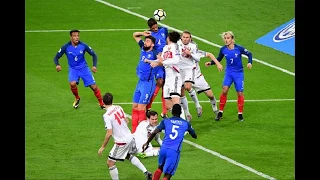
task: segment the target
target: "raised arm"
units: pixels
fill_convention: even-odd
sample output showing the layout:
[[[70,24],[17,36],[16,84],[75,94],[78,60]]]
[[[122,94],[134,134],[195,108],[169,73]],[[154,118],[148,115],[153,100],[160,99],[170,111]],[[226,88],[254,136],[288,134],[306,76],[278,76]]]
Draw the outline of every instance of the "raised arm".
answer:
[[[137,43],[141,40],[141,36],[147,36],[151,35],[151,32],[149,31],[146,31],[142,32],[135,32],[133,33],[133,37],[136,41]]]

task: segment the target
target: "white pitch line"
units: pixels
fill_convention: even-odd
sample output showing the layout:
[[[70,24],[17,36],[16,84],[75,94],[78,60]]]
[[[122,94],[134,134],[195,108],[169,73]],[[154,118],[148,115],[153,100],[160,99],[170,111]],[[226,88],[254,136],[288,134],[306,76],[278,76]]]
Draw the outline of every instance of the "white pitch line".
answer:
[[[85,32],[94,32],[103,31],[101,32],[106,31],[143,31],[147,29],[86,29],[88,30],[83,29],[79,29],[80,31]],[[70,30],[70,29],[68,30],[25,30],[26,33],[40,33],[45,32],[49,33],[52,32],[69,32]]]
[[[271,102],[286,101],[295,101],[295,99],[262,99],[260,100],[245,100],[245,102]],[[117,103],[113,103],[116,104],[123,105],[132,104],[132,102],[121,102]],[[206,101],[198,101],[201,103],[210,103],[210,101],[208,100]],[[227,102],[237,102],[237,100],[227,100]],[[163,102],[161,102],[153,102],[153,104],[159,104]],[[192,101],[188,101],[188,103],[195,103]],[[220,102],[218,99],[217,102]]]
[[[122,8],[107,2],[102,0],[94,0],[96,1],[106,5],[122,11],[127,13],[141,18],[147,20],[150,18],[145,16],[144,16],[126,9]],[[263,61],[255,58],[253,58],[253,60],[262,64],[270,67],[281,71],[285,73],[289,74],[293,76],[295,76],[295,73],[282,68],[276,66]],[[194,35],[192,35],[193,39],[197,39],[205,43],[219,48],[223,46],[207,41],[209,40],[204,39]],[[182,33],[183,31],[170,26],[168,26],[160,22],[157,23],[161,25],[162,26],[164,26],[168,28],[169,29]],[[247,58],[247,56],[241,55],[245,58]]]
[[[228,162],[243,168],[260,176],[267,179],[272,180],[276,180],[275,178],[258,171],[248,166],[242,164],[225,156],[224,156],[217,152],[213,151],[195,143],[184,139],[183,142],[184,142],[199,149],[209,153],[220,158],[225,160],[228,161]],[[132,116],[129,114],[125,113],[128,118],[132,119]]]
[[[271,180],[275,180],[275,178],[258,171],[248,166],[242,164],[225,156],[224,156],[219,153],[206,148],[193,142],[189,141],[184,139],[183,142],[184,142],[195,147],[211,154],[227,161],[238,166],[243,168],[260,176],[267,179]]]

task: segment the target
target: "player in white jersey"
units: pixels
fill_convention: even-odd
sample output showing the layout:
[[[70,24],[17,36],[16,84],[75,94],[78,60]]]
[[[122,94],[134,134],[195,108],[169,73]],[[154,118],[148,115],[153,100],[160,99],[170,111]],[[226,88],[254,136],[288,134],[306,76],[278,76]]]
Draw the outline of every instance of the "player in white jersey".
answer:
[[[180,63],[179,65],[181,72],[183,86],[181,92],[181,104],[183,108],[184,106],[183,104],[186,99],[185,95],[185,91],[191,92],[193,84],[195,83],[196,63],[200,61],[200,58],[197,52],[198,48],[197,44],[192,41],[191,32],[184,30],[182,34],[181,38],[178,42],[181,53]],[[186,118],[189,122],[192,118],[192,117],[190,113],[185,111],[186,117]],[[201,107],[197,107],[198,118],[199,117],[200,117],[202,113],[202,109]],[[197,98],[196,96],[193,98]]]
[[[216,100],[215,96],[214,96],[210,86],[205,79],[204,76],[201,71],[199,63],[197,61],[196,66],[196,74],[195,83],[193,84],[193,88],[189,93],[190,96],[195,104],[196,108],[198,109],[202,109],[202,108],[197,97],[196,92],[199,94],[203,92],[205,93],[205,94],[208,98],[211,104],[213,112],[216,114],[218,113],[218,109],[216,104]],[[215,57],[212,53],[200,50],[198,50],[198,54],[200,58],[208,57],[209,58],[215,62],[218,70],[220,73],[223,69],[223,67],[220,63]],[[185,97],[185,99],[181,99],[183,103],[182,104],[186,114],[188,115],[189,111],[188,106],[188,102]]]
[[[133,133],[136,144],[136,146],[138,150],[138,152],[136,156],[142,158],[153,156],[158,156],[160,148],[158,147],[152,147],[154,146],[150,143],[147,149],[143,152],[142,145],[146,142],[148,138],[151,134],[158,124],[158,114],[156,111],[150,110],[147,114],[147,120],[143,121],[140,122],[134,134]],[[155,137],[155,139],[160,146],[162,145],[162,141],[160,137],[160,133],[158,133]]]
[[[98,151],[99,156],[101,156],[112,135],[114,142],[113,148],[110,151],[107,161],[107,165],[109,169],[109,174],[113,180],[118,180],[119,178],[118,170],[116,166],[116,161],[123,161],[126,159],[130,161],[134,165],[140,169],[144,174],[147,180],[152,180],[152,173],[148,171],[138,158],[134,155],[137,151],[136,144],[135,146],[135,141],[128,126],[128,120],[121,106],[113,105],[113,95],[110,93],[105,93],[103,97],[103,102],[105,103],[106,107],[105,106],[106,111],[103,115],[104,125],[105,123],[105,129],[107,130],[104,141]]]
[[[189,90],[192,88],[192,84],[194,83],[195,74],[196,62],[200,61],[200,57],[197,53],[198,48],[196,43],[191,42],[191,33],[186,30],[182,32],[181,39],[176,43],[179,45],[180,53],[181,53],[179,65],[180,71],[182,78],[184,86],[184,89]]]
[[[166,101],[166,106],[167,110],[171,112],[171,110],[174,104],[180,104],[180,100],[182,81],[180,73],[179,65],[180,59],[180,51],[177,42],[180,38],[180,34],[175,31],[173,31],[168,33],[167,41],[167,45],[166,46],[165,45],[161,54],[157,56],[157,60],[152,61],[145,59],[145,62],[149,62],[152,67],[161,66],[161,65],[165,67],[165,81],[163,89],[164,93],[164,97]],[[185,117],[184,113],[181,113],[181,117],[185,119]]]

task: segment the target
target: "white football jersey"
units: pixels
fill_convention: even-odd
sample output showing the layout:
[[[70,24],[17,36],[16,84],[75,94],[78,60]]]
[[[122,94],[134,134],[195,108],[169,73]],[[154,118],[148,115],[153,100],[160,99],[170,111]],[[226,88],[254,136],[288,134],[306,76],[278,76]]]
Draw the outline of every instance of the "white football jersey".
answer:
[[[146,121],[141,121],[138,125],[134,134],[133,134],[136,141],[142,142],[145,143],[150,135],[151,135],[152,131],[157,127],[155,126],[151,126],[148,120],[144,120]]]
[[[197,44],[192,41],[190,42],[186,45],[183,44],[181,38],[177,43],[179,46],[180,54],[181,54],[180,58],[180,62],[179,67],[182,69],[188,68],[192,68],[195,67],[196,60],[195,62],[194,58],[190,55],[185,55],[184,52],[187,49],[189,49],[190,52],[194,54],[196,54],[198,50]]]
[[[106,109],[106,111],[103,115],[105,126],[106,129],[112,129],[112,136],[115,142],[118,143],[129,143],[133,138],[133,136],[130,130],[127,125],[126,121],[125,120],[126,115],[122,107],[117,105],[112,105]]]
[[[165,69],[166,78],[167,77],[181,76],[180,75],[179,63],[180,61],[180,52],[178,44],[174,43],[170,43],[172,44],[166,45],[164,47],[161,56],[163,58],[163,62],[162,63]]]

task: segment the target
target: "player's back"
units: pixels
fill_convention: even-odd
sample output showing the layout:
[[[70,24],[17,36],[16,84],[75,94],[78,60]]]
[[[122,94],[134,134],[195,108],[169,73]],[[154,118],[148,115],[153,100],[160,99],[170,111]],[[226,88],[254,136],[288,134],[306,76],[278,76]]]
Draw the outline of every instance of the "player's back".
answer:
[[[172,43],[167,45],[163,48],[163,50],[162,55],[161,55],[164,60],[164,61],[168,61],[170,62],[165,62],[164,66],[166,75],[166,78],[171,77],[180,76],[179,70],[180,54],[179,47],[177,43]]]
[[[192,128],[190,123],[184,119],[181,119],[183,118],[173,116],[167,119],[162,120],[158,127],[163,128],[164,128],[165,132],[164,139],[163,137],[163,142],[161,147],[164,147],[169,148],[174,150],[179,151],[181,150],[182,144],[184,137],[185,132],[189,130],[190,131],[192,131],[188,133],[194,133],[194,131]]]
[[[113,133],[112,135],[116,143],[126,143],[130,142],[133,138],[133,136],[130,130],[127,125],[125,118],[126,117],[124,112],[121,106],[116,105],[112,105],[106,109],[106,111],[103,116],[103,117],[105,124],[105,128],[108,129],[112,129]]]

